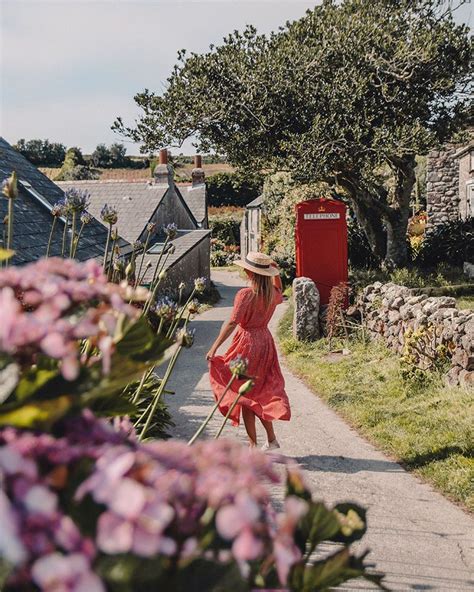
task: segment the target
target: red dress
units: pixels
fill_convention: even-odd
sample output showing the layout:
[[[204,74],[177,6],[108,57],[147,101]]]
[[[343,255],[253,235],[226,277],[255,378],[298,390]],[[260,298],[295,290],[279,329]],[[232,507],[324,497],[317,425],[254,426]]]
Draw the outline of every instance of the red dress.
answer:
[[[255,383],[252,389],[240,398],[230,417],[234,426],[238,425],[242,406],[250,408],[259,418],[270,421],[277,420],[289,420],[291,416],[289,401],[285,389],[284,379],[281,371],[273,338],[267,326],[277,305],[282,302],[281,292],[275,288],[274,300],[266,310],[263,300],[256,298],[251,288],[243,288],[236,294],[231,321],[239,325],[227,352],[222,356],[216,356],[210,360],[210,380],[216,402],[220,399],[231,377],[231,372],[227,364],[238,355],[248,360],[247,375],[254,379]],[[219,407],[222,414],[226,415],[236,396],[244,380],[235,380]]]

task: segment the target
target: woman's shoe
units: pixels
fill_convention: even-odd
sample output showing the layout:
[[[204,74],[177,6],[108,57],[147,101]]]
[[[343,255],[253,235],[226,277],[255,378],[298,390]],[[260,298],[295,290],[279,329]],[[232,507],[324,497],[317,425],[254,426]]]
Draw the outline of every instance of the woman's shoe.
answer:
[[[265,443],[260,450],[265,451],[275,450],[280,448],[280,445],[276,438],[273,441]]]

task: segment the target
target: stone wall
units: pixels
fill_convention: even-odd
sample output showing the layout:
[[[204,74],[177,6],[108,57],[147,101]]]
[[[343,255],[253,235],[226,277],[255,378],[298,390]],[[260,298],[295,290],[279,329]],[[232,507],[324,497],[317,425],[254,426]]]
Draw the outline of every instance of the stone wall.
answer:
[[[366,287],[360,295],[357,306],[362,315],[363,322],[372,338],[382,338],[391,349],[401,354],[406,352],[406,336],[415,331],[431,328],[434,334],[434,347],[440,347],[451,362],[446,378],[450,384],[459,384],[467,386],[474,386],[474,310],[458,310],[454,297],[429,297],[425,295],[416,295],[413,290],[391,283],[384,284],[377,282]],[[420,368],[426,368],[427,358],[420,356],[418,363]]]
[[[445,223],[458,218],[460,214],[459,193],[459,161],[453,157],[456,151],[456,146],[448,146],[443,150],[432,151],[428,156],[427,163],[427,202],[428,230]]]

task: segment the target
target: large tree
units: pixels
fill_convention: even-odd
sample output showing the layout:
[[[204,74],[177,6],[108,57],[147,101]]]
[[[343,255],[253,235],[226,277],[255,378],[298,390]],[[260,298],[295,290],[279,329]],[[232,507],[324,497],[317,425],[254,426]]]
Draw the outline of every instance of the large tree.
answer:
[[[345,0],[341,3],[327,0],[303,17],[269,36],[258,35],[254,28],[232,33],[220,45],[201,55],[181,52],[164,94],[158,95],[146,90],[134,98],[143,111],[134,128],[127,127],[119,117],[113,128],[142,144],[145,151],[182,143],[187,137],[196,137],[199,150],[223,152],[233,165],[290,170],[293,176],[305,181],[326,181],[344,190],[376,255],[394,265],[403,265],[407,258],[406,235],[410,198],[415,180],[415,156],[448,139],[466,120],[472,49],[467,27],[454,24],[451,7],[433,0]]]

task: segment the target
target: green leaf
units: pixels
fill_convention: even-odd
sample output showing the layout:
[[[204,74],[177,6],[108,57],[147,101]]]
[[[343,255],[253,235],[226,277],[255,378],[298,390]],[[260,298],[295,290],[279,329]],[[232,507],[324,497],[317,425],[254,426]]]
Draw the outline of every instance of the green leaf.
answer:
[[[0,426],[4,426],[8,425],[23,428],[36,428],[49,429],[54,423],[65,415],[71,408],[73,404],[73,398],[67,395],[63,395],[49,400],[30,402],[14,409],[8,410],[0,414]]]
[[[129,400],[123,396],[119,396],[117,397],[111,397],[103,398],[92,403],[90,407],[93,412],[98,416],[106,417],[123,416],[127,415],[132,416],[137,415],[137,407]]]
[[[174,342],[161,335],[157,336],[153,333],[146,319],[142,316],[139,320],[129,325],[126,329],[123,337],[116,345],[116,349],[117,353],[124,357],[129,357],[137,361],[147,362],[152,361],[156,364],[160,361],[164,353]]]
[[[374,583],[382,590],[388,590],[382,583],[383,576],[378,574],[370,574],[366,572],[366,567],[363,562],[368,552],[359,557],[351,555],[348,548],[344,548],[332,555],[307,567],[305,571],[303,587],[301,592],[322,592],[334,588],[347,581],[355,578],[362,577]]]
[[[33,367],[24,372],[16,388],[15,394],[18,399],[22,401],[31,397],[49,382],[49,381],[58,376],[59,373],[57,369],[52,370],[40,369],[37,367]]]
[[[8,260],[14,256],[15,252],[14,250],[8,249],[0,248],[0,261],[3,261]]]

